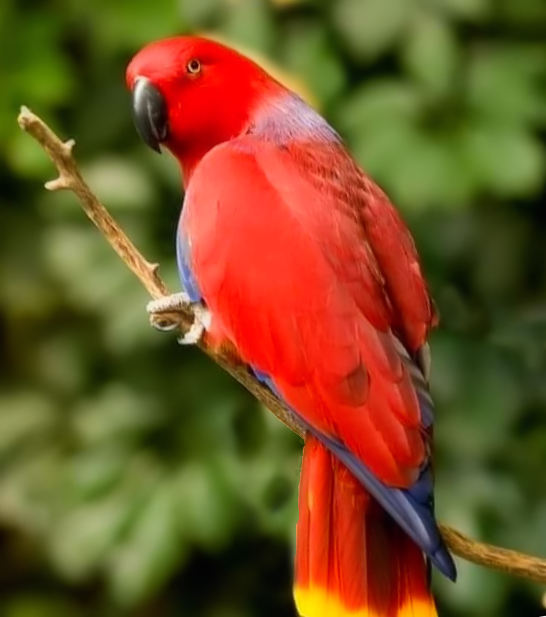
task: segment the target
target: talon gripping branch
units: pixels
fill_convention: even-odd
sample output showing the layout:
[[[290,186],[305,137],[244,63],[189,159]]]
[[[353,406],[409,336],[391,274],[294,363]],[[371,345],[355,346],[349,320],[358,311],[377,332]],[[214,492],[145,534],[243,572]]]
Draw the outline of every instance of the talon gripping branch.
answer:
[[[454,580],[455,566],[439,535],[433,514],[431,451],[433,408],[427,386],[426,337],[436,319],[411,236],[387,197],[355,163],[337,134],[319,114],[248,59],[218,43],[195,37],[179,37],[152,43],[137,54],[127,69],[127,84],[132,91],[136,126],[144,141],[156,151],[164,144],[180,162],[186,193],[177,236],[177,256],[182,281],[192,300],[205,302],[212,316],[206,335],[214,345],[229,342],[277,395],[283,398],[308,427],[301,471],[294,594],[298,610],[303,617],[431,617],[437,614],[427,581],[429,562]]]

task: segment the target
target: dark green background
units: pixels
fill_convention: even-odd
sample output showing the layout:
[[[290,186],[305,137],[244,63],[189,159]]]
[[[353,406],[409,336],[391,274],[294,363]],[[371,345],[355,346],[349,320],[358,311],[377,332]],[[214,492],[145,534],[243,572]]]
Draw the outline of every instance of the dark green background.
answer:
[[[145,292],[83,216],[72,195],[45,192],[41,184],[54,174],[42,151],[15,126],[18,107],[22,102],[43,116],[63,135],[77,138],[76,154],[90,183],[149,258],[159,261],[172,289],[177,288],[173,237],[181,199],[177,168],[167,156],[159,157],[140,144],[131,124],[129,98],[124,89],[124,68],[131,55],[149,40],[180,32],[211,30],[270,59],[294,77],[348,141],[355,154],[398,204],[414,233],[443,322],[432,338],[433,368],[432,389],[437,405],[437,498],[439,518],[483,540],[546,556],[546,211],[544,207],[545,60],[546,5],[543,0],[342,0],[336,2],[232,0],[121,0],[39,2],[4,0],[0,3],[0,303],[1,372],[0,377],[0,617],[166,616],[231,617],[292,615],[290,586],[300,442],[197,351],[178,347],[172,337],[158,334],[147,325]],[[539,616],[544,588],[458,561],[460,577],[456,587],[434,576],[442,616]]]

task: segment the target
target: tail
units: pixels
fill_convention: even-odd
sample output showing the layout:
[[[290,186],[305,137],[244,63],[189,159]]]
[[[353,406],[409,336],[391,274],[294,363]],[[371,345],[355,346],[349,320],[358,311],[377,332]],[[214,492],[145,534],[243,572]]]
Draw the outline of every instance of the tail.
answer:
[[[354,476],[314,436],[308,436],[305,444],[300,483],[294,599],[301,617],[437,617],[435,605],[428,584],[428,567],[422,552],[368,493]]]

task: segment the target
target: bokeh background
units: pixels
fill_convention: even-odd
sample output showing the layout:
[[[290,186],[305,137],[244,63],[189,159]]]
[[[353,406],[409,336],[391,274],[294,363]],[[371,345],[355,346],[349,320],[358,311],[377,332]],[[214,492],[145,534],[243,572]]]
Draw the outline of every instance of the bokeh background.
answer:
[[[414,233],[443,320],[432,339],[433,363],[432,389],[437,405],[437,506],[439,518],[483,540],[546,556],[546,211],[544,197],[546,98],[546,5],[543,0],[275,0],[58,0],[54,1],[2,0],[0,7],[0,341],[0,616],[5,617],[216,617],[293,616],[290,587],[301,443],[226,375],[198,353],[149,328],[144,310],[146,294],[85,218],[71,195],[45,192],[41,184],[54,174],[42,151],[15,124],[19,104],[28,104],[64,135],[77,138],[77,156],[90,183],[149,258],[161,262],[163,276],[176,288],[173,236],[181,200],[177,168],[167,156],[159,157],[140,144],[131,124],[129,98],[123,83],[124,67],[133,53],[151,39],[182,32],[211,31],[275,64],[336,125],[357,157],[395,200]],[[542,587],[459,562],[459,584],[433,579],[443,617],[531,617],[544,613]]]

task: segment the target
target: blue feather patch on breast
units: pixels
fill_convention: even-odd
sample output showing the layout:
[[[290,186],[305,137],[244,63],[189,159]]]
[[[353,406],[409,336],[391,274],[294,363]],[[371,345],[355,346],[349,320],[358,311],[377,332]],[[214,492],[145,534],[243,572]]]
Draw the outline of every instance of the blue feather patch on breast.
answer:
[[[176,252],[178,269],[181,282],[191,301],[192,302],[201,302],[202,296],[199,286],[190,266],[189,259],[189,252],[190,248],[187,236],[183,233],[182,226],[179,225],[176,236]]]

